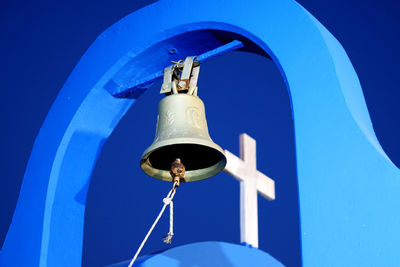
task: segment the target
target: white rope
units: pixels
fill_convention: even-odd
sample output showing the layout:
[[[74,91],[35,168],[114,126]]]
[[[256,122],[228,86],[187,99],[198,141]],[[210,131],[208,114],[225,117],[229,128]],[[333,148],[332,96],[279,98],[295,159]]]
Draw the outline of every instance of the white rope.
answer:
[[[173,234],[173,203],[171,199],[170,208],[170,229],[169,234],[170,232],[172,236]]]
[[[167,237],[164,238],[164,242],[170,244],[172,240],[173,232],[173,204],[172,200],[176,192],[176,185],[177,183],[175,182],[172,189],[169,192],[167,196],[163,200],[164,204],[159,214],[150,229],[142,242],[133,258],[130,263],[128,267],[132,267],[148,238],[152,232],[162,215],[167,205],[170,205],[170,230],[167,236]]]
[[[168,244],[171,244],[172,242],[172,238],[174,234],[173,231],[173,203],[172,198],[164,198],[164,203],[169,204],[170,208],[170,227],[168,235],[163,239],[164,242]],[[167,201],[168,203],[165,202]]]

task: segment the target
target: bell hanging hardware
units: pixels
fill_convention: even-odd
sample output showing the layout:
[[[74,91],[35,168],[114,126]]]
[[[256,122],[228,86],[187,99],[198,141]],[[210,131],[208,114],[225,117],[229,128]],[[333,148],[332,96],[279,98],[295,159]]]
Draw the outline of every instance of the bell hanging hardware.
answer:
[[[132,267],[145,243],[168,205],[170,209],[170,229],[167,235],[163,240],[166,244],[171,244],[173,235],[173,198],[181,182],[190,182],[208,178],[220,172],[225,168],[227,161],[223,151],[218,145],[213,142],[209,135],[205,113],[204,104],[197,95],[197,83],[200,67],[199,62],[195,61],[195,57],[188,57],[183,61],[173,62],[175,64],[164,69],[164,79],[160,93],[167,95],[158,103],[158,115],[155,138],[151,146],[145,150],[141,158],[140,164],[143,171],[150,176],[161,180],[173,182],[173,187],[163,200],[164,204],[159,214],[135,254],[128,267]]]
[[[188,57],[183,61],[173,62],[175,64],[164,69],[164,79],[160,93],[167,95],[159,103],[158,107],[159,111],[155,138],[153,144],[145,150],[142,156],[140,164],[143,171],[150,176],[161,180],[174,182],[174,179],[170,172],[171,163],[178,159],[185,165],[185,175],[179,178],[180,182],[190,182],[208,178],[215,175],[224,169],[226,164],[226,158],[222,149],[216,144],[212,140],[209,135],[205,113],[204,104],[197,95],[197,82],[199,74],[200,65],[195,59],[195,57]]]

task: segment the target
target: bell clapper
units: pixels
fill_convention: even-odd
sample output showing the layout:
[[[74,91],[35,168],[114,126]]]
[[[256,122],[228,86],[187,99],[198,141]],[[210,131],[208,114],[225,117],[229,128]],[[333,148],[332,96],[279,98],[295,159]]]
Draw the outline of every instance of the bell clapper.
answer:
[[[128,267],[132,267],[144,245],[161,217],[165,210],[168,205],[170,206],[170,227],[167,236],[163,239],[164,243],[171,244],[173,235],[174,235],[173,230],[173,199],[176,193],[176,189],[179,187],[181,178],[183,180],[185,172],[185,166],[181,162],[181,161],[178,157],[171,165],[170,172],[173,182],[174,182],[172,188],[167,195],[163,200],[164,204],[159,214],[148,232],[131,261]]]
[[[174,188],[179,187],[180,183],[180,180],[183,180],[185,173],[185,166],[182,164],[180,159],[178,157],[171,165],[170,173],[173,179],[174,184]]]

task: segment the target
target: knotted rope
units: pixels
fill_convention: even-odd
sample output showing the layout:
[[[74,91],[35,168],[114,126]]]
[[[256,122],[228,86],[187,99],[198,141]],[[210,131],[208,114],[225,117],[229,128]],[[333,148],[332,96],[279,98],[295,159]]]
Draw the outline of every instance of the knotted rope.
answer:
[[[164,204],[159,214],[150,229],[142,242],[133,258],[130,263],[128,267],[132,267],[148,238],[152,232],[168,205],[170,206],[170,227],[168,235],[163,239],[165,243],[170,244],[171,244],[173,235],[173,202],[172,200],[176,192],[176,189],[179,184],[179,181],[175,181],[173,187],[169,192],[168,194],[163,200]]]
[[[172,242],[172,238],[174,234],[173,231],[173,202],[172,200],[173,196],[169,198],[164,198],[163,201],[166,205],[169,205],[170,209],[170,226],[168,235],[163,239],[164,242],[168,244],[171,244]],[[175,194],[174,192],[173,194]]]

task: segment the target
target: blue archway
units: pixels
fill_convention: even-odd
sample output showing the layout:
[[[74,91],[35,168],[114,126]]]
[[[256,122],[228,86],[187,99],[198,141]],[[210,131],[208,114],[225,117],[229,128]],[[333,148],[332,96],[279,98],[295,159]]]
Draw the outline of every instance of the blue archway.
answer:
[[[81,261],[83,223],[86,194],[93,166],[104,142],[119,121],[145,88],[136,85],[161,69],[171,60],[204,52],[236,39],[242,41],[248,51],[269,55],[280,69],[289,89],[294,119],[299,187],[303,265],[320,265],[327,262],[331,265],[392,265],[399,261],[396,249],[399,233],[396,229],[400,221],[399,208],[394,201],[400,186],[400,173],[383,152],[375,136],[357,77],[346,54],[335,38],[306,11],[294,1],[256,1],[252,4],[239,1],[206,1],[192,2],[163,0],[126,17],[105,31],[86,52],[61,90],[37,138],[28,164],[14,216],[2,250],[0,259],[3,266],[58,266],[62,260],[64,266],[79,266]],[[179,14],[179,20],[170,19],[169,9]],[[180,38],[195,40],[189,45],[181,45]],[[166,59],[155,63],[149,60],[154,57]],[[168,53],[172,47],[180,53]]]

